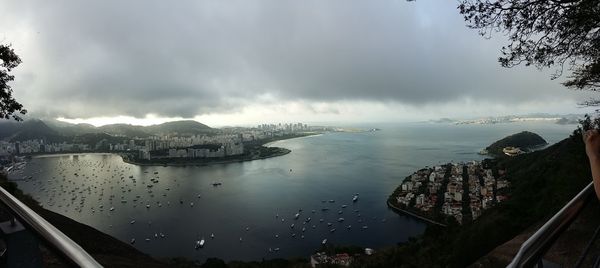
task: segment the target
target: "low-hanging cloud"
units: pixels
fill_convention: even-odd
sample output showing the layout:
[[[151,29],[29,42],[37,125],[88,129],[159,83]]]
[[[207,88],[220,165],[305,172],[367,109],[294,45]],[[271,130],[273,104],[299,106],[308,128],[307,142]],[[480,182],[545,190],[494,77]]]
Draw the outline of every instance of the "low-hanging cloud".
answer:
[[[496,60],[504,36],[489,40],[482,39],[475,32],[466,28],[452,1],[408,3],[400,0],[372,1],[285,1],[275,0],[253,1],[91,1],[10,1],[4,1],[0,14],[0,37],[4,36],[4,43],[11,43],[25,62],[16,70],[15,93],[30,111],[43,116],[79,118],[98,116],[126,115],[140,117],[150,113],[163,116],[188,118],[211,112],[233,112],[248,104],[262,101],[260,96],[268,95],[279,101],[293,101],[297,100],[322,102],[353,101],[395,102],[412,105],[444,103],[466,98],[503,103],[518,103],[534,100],[545,94],[569,99],[568,92],[555,81],[550,81],[548,73],[530,69],[507,70],[499,67]]]

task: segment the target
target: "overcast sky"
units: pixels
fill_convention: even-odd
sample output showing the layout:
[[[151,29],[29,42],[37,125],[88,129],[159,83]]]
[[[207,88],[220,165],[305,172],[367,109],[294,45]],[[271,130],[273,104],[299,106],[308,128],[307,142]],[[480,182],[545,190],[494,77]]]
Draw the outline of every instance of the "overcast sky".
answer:
[[[507,40],[500,34],[487,41],[465,26],[454,1],[377,1],[319,0],[286,1],[282,0],[198,1],[60,1],[41,1],[4,0],[0,9],[0,43],[11,44],[24,61],[14,72],[16,79],[12,85],[17,99],[24,104],[32,116],[71,119],[99,124],[119,121],[145,124],[179,118],[194,118],[210,125],[231,125],[294,121],[311,122],[415,121],[447,117],[460,118],[493,115],[535,113],[583,113],[576,103],[589,96],[566,89],[557,81],[549,80],[552,70],[540,71],[530,66],[504,70],[497,62],[500,48]]]

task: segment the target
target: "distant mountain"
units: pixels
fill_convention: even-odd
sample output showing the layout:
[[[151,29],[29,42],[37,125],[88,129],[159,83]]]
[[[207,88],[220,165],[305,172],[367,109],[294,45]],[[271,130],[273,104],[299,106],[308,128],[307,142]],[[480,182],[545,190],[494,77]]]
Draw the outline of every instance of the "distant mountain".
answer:
[[[105,134],[115,136],[122,136],[130,138],[137,137],[144,138],[152,135],[171,134],[183,134],[190,135],[214,133],[216,130],[196,121],[190,120],[174,121],[156,125],[146,126],[123,124],[112,124],[98,127],[88,124],[72,124],[55,120],[47,120],[43,121],[35,119],[31,119],[21,122],[5,120],[0,120],[0,139],[16,141],[34,139],[46,139],[49,141],[61,141],[68,137],[69,139],[73,137],[81,136],[86,140],[101,140],[101,136],[87,135],[90,134]]]
[[[56,131],[61,135],[65,136],[69,136],[80,135],[88,133],[96,133],[100,131],[94,126],[90,124],[72,124],[56,120],[43,120],[47,125]]]
[[[46,125],[43,121],[35,119],[31,119],[22,122],[18,122],[14,121],[6,122],[5,121],[0,124],[0,139],[8,140],[13,141],[21,141],[35,139],[43,139],[50,142],[59,142],[64,140],[64,137],[58,133],[58,132]]]
[[[454,123],[457,121],[449,118],[441,118],[437,120],[433,120],[434,123]]]
[[[20,130],[21,126],[22,128],[22,123],[14,121],[15,120],[0,120],[0,139],[5,139],[13,135]]]
[[[488,154],[497,156],[499,155],[503,155],[503,148],[508,147],[517,147],[524,151],[527,151],[536,147],[542,146],[547,144],[547,141],[537,134],[532,132],[524,131],[519,133],[508,136],[504,138],[493,143],[485,149],[488,153]]]
[[[167,134],[171,133],[186,134],[199,134],[211,132],[213,131],[213,129],[203,124],[196,121],[190,120],[184,120],[180,121],[176,121],[168,122],[162,124],[149,126],[144,128],[150,133],[155,134]]]
[[[141,137],[141,138],[150,136],[150,134],[145,130],[143,126],[139,126],[126,124],[112,124],[110,125],[106,125],[95,128],[101,132],[114,135],[118,135],[130,137]]]
[[[73,137],[73,143],[87,144],[97,149],[107,149],[108,145],[109,144],[125,143],[128,139],[127,137],[115,136],[104,133],[86,133],[79,135]],[[105,141],[103,145],[98,143]]]

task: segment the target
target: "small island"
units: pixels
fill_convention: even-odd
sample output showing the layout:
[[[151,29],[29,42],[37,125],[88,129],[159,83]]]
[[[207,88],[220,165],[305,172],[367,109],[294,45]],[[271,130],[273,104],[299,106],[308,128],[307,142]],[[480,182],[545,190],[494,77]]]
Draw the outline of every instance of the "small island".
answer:
[[[549,143],[536,133],[525,131],[519,133],[508,136],[504,138],[493,143],[480,152],[481,154],[485,154],[496,157],[507,156],[514,156],[529,152],[543,147]]]

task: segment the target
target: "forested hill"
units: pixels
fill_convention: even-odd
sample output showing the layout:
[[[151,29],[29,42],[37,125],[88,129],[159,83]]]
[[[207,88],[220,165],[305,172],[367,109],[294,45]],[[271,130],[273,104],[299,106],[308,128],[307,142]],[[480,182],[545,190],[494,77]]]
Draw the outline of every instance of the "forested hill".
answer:
[[[542,137],[535,133],[527,131],[524,131],[519,133],[508,136],[493,143],[485,149],[491,155],[498,156],[503,154],[503,148],[508,147],[517,147],[527,152],[530,149],[548,144]]]

